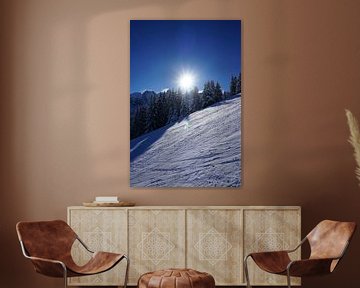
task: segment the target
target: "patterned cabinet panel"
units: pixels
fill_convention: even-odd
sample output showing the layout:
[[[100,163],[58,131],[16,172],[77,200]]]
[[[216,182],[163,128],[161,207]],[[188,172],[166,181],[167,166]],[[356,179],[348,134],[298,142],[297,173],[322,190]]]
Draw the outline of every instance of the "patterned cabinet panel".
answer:
[[[242,283],[242,261],[243,257],[242,248],[242,210],[219,210],[221,209],[211,210],[208,209],[204,210],[187,210],[187,266],[194,269],[207,272],[213,275],[217,285],[238,285]]]
[[[281,250],[295,248],[300,242],[301,235],[300,226],[300,209],[271,209],[264,208],[264,209],[244,210],[244,254],[247,255],[248,253],[255,252]],[[286,285],[286,277],[272,274],[264,272],[258,268],[250,258],[249,261],[249,271],[250,281],[252,285]],[[291,258],[300,260],[301,254],[300,248],[297,252],[291,254]],[[302,282],[297,278],[292,278],[292,284],[298,285]]]
[[[68,220],[69,224],[89,248],[94,251],[103,251],[121,253],[127,253],[127,214],[126,209],[100,209],[69,209],[68,216]],[[123,285],[126,263],[122,260],[117,266],[110,271],[92,276],[79,277],[69,278],[69,285],[94,285],[98,286],[109,285]],[[72,254],[75,261],[80,264],[86,263],[89,258],[89,253],[76,241],[72,250]]]
[[[185,268],[185,210],[175,209],[170,210],[162,209],[137,209],[131,210],[130,208],[128,217],[129,225],[129,256],[131,260],[131,266],[129,278],[129,284],[136,284],[139,276],[145,272],[168,268]]]
[[[181,268],[186,267],[210,273],[214,276],[217,285],[246,285],[243,273],[243,257],[251,252],[271,250],[281,250],[295,247],[300,241],[301,207],[256,206],[194,207],[151,207],[147,207],[115,208],[98,208],[68,207],[68,222],[90,248],[94,250],[112,251],[128,254],[130,258],[129,285],[136,285],[140,275],[146,272],[167,268]],[[113,269],[103,274],[87,277],[71,278],[68,284],[92,286],[122,285],[125,272],[125,261]],[[249,259],[249,268],[251,284],[273,286],[286,285],[286,277],[263,272]],[[85,263],[90,255],[79,244],[75,243],[72,253],[76,262],[80,264]],[[299,249],[292,258],[301,258]],[[299,279],[293,279],[293,284],[300,285]]]

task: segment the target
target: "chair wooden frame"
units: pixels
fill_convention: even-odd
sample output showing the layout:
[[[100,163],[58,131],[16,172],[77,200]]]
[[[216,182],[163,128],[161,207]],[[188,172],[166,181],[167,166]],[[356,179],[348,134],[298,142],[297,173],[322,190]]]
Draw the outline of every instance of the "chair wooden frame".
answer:
[[[291,288],[291,276],[299,277],[326,274],[332,273],[337,265],[344,255],[348,247],[352,237],[356,229],[356,223],[352,222],[342,222],[327,220],[321,222],[305,237],[301,241],[294,249],[278,251],[274,251],[251,253],[244,258],[244,271],[247,287],[251,288],[248,267],[248,259],[251,257],[260,268],[265,271],[270,273],[287,276],[287,284],[288,288]],[[333,251],[329,253],[323,252],[317,253],[316,248],[319,250],[319,242],[317,238],[315,243],[313,234],[317,233],[316,229],[320,230],[321,228],[329,226],[331,228],[336,227],[340,227],[341,224],[341,229],[346,232],[345,235],[340,236],[343,245],[337,245],[341,252],[336,255],[332,255]],[[292,262],[287,254],[294,252],[302,246],[308,240],[312,252],[309,259],[294,260]],[[276,267],[272,267],[276,258],[284,260],[281,264]],[[272,264],[267,264],[266,262],[267,258],[271,258]],[[312,247],[312,243],[317,245],[317,247]],[[286,266],[283,265],[285,262]]]
[[[130,260],[128,256],[124,254],[119,254],[103,252],[95,252],[90,249],[79,237],[64,221],[60,220],[56,220],[54,221],[28,222],[21,222],[17,223],[16,227],[19,240],[22,252],[25,258],[31,260],[35,268],[36,272],[47,276],[54,277],[63,277],[64,281],[64,287],[67,288],[68,286],[67,281],[68,277],[74,277],[87,276],[105,272],[111,269],[121,262],[122,258],[126,260],[126,266],[125,277],[123,287],[127,288]],[[93,260],[97,255],[97,253],[109,254],[118,256],[116,261],[113,261],[110,266],[103,270],[99,271],[95,273],[87,273],[87,271],[75,271],[71,269],[67,266],[65,262],[58,259],[52,259],[40,257],[32,256],[30,255],[22,238],[22,234],[20,230],[19,226],[24,224],[43,223],[50,223],[53,222],[57,222],[67,226],[73,233],[75,242],[77,240],[91,255]],[[41,266],[45,267],[45,270],[49,268],[49,270],[44,272],[39,267],[36,263],[40,263],[40,267]],[[78,268],[82,268],[86,266],[86,265]]]

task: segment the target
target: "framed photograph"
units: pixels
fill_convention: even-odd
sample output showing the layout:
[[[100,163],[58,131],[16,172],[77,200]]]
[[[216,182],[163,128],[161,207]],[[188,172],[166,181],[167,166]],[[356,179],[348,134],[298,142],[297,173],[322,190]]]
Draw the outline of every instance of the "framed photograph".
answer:
[[[241,105],[242,99],[241,82],[241,20],[130,20],[130,187],[238,187],[242,184],[241,157]]]

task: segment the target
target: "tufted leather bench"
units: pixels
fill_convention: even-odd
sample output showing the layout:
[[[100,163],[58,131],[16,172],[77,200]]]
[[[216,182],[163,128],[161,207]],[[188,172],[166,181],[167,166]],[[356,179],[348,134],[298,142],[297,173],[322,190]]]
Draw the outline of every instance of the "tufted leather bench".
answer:
[[[146,273],[141,276],[138,281],[138,288],[215,288],[215,281],[212,275],[204,272],[200,272],[195,270],[189,269],[165,269],[167,270],[162,270],[151,272]]]

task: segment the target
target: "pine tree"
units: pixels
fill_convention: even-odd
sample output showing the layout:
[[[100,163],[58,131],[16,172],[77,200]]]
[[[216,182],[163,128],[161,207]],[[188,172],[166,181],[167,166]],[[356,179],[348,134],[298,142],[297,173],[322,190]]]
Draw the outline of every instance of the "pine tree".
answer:
[[[188,92],[185,92],[185,94],[182,94],[182,99],[181,112],[181,116],[187,116],[190,112],[190,105],[189,96]]]
[[[182,99],[182,93],[180,89],[179,88],[175,95],[175,110],[176,120],[178,120],[181,116]]]
[[[239,73],[239,75],[237,79],[236,86],[236,94],[242,93],[241,92],[241,73]]]
[[[211,102],[212,93],[211,92],[210,82],[206,82],[204,85],[203,93],[202,97],[203,107],[201,108],[205,108],[209,106]]]
[[[215,83],[212,79],[210,82],[210,89],[212,97],[211,102],[214,102],[215,88]]]
[[[133,115],[130,119],[130,138],[131,140],[135,138],[136,136],[135,124],[137,123],[135,123],[136,119],[136,114],[135,112],[134,117]]]
[[[142,134],[146,133],[147,129],[147,109],[143,105],[139,108],[138,115],[138,128],[137,126],[138,132],[138,136],[142,135]]]
[[[149,101],[148,114],[148,130],[151,131],[155,130],[157,125],[156,120],[156,100],[155,96],[151,96]]]
[[[167,121],[167,112],[165,100],[164,93],[160,93],[157,97],[156,102],[156,108],[155,115],[156,119],[155,123],[156,129],[162,127],[166,125]]]
[[[230,85],[230,94],[231,96],[236,94],[237,89],[237,85],[238,81],[236,76],[232,76],[231,78]]]
[[[194,87],[194,88],[191,93],[192,93],[192,107],[191,111],[194,112],[199,110],[202,109],[202,103],[200,95],[197,87]]]
[[[217,82],[216,82],[214,94],[214,101],[217,102],[221,101],[223,99],[223,95],[220,84]]]
[[[204,84],[203,97],[202,96],[203,104],[203,108],[207,107],[221,100],[222,94],[220,84],[216,83],[218,84],[218,89],[216,86],[214,81],[212,80],[210,81],[209,81]]]
[[[172,89],[168,91],[168,100],[169,110],[168,123],[170,123],[176,121],[177,117],[176,108],[176,92]]]
[[[133,118],[133,120],[131,123],[130,134],[130,138],[133,139],[140,136],[146,132],[147,130],[147,109],[142,105],[140,105],[137,109]]]

